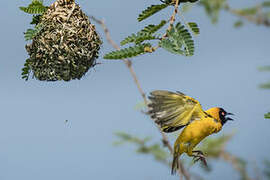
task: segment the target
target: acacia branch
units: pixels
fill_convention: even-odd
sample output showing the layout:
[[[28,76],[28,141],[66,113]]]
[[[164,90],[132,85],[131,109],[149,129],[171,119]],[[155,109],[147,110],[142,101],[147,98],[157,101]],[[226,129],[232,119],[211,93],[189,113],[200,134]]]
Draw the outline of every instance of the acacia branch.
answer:
[[[179,4],[179,0],[174,0],[175,2],[174,10],[172,16],[170,18],[170,24],[168,30],[170,30],[170,29],[174,23],[175,21],[175,17],[178,11]]]
[[[132,64],[131,60],[127,59],[123,59],[124,62],[126,66],[129,70],[136,85],[143,99],[145,104],[147,105],[147,99],[145,94],[143,90],[142,89],[135,72],[132,66]],[[100,20],[94,17],[95,16],[90,16],[90,18],[94,20],[96,22],[101,25],[105,33],[107,41],[112,45],[114,49],[120,50],[120,47],[113,41],[111,37],[108,29],[103,20]]]
[[[250,22],[258,25],[263,25],[267,27],[270,27],[270,23],[269,19],[262,15],[263,14],[251,15],[245,15],[241,14],[238,10],[233,9],[228,6],[224,8],[226,9],[225,10],[236,16],[237,16]],[[259,7],[257,8],[261,9],[261,7]]]
[[[137,87],[137,88],[143,99],[146,106],[148,104],[146,96],[139,82],[135,72],[133,68],[131,60],[127,59],[123,59],[123,61],[129,70],[134,81]],[[108,29],[104,21],[98,19],[93,16],[89,16],[89,17],[100,25],[103,29],[105,33],[107,41],[112,45],[115,49],[120,50],[120,47],[113,41],[111,37]],[[165,147],[166,146],[169,150],[172,155],[173,153],[173,149],[169,142],[168,138],[158,125],[155,124],[162,136],[162,141]],[[179,168],[178,172],[181,178],[181,174],[184,176],[186,180],[190,180],[190,176],[188,172],[186,170],[183,165],[180,161],[178,161],[179,165],[180,168]],[[175,8],[178,8],[178,1],[180,0],[176,0],[177,4],[176,2]],[[175,19],[176,18],[171,18],[171,22],[173,23]],[[174,17],[177,12],[177,10],[174,11],[173,15]]]
[[[163,39],[167,37],[167,32],[170,31],[173,26],[174,23],[176,18],[175,17],[178,12],[179,2],[179,0],[174,0],[173,3],[175,3],[174,8],[173,14],[171,16],[169,21],[169,25],[166,31],[163,35],[161,39]]]
[[[242,165],[238,158],[235,156],[226,151],[222,150],[220,153],[220,156],[223,160],[229,162],[227,163],[231,163],[233,168],[240,173],[243,179],[248,180],[252,180],[254,179],[250,178],[248,174],[244,165]]]

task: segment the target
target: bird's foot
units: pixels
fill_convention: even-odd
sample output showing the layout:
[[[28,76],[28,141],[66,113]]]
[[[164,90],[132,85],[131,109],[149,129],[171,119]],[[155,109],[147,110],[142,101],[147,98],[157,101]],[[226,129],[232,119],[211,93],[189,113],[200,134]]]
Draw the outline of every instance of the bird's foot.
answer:
[[[202,151],[198,150],[195,150],[191,152],[196,153],[198,154],[196,155],[200,155],[204,156],[204,153]]]
[[[201,151],[199,152],[194,152],[198,154],[195,154],[191,155],[193,156],[193,159],[194,163],[195,163],[200,160],[202,163],[203,161],[203,163],[207,168],[207,164],[206,159],[202,152]]]

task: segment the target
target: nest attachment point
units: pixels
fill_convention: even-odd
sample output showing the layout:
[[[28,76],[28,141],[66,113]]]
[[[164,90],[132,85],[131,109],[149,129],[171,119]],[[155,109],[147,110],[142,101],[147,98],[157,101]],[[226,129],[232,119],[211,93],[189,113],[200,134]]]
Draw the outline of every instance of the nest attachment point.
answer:
[[[100,38],[95,29],[94,25],[90,23],[89,18],[85,15],[77,4],[75,4],[74,0],[58,0],[50,6],[47,11],[43,14],[39,23],[37,26],[41,27],[40,31],[33,39],[31,44],[26,45],[26,49],[30,57],[27,61],[28,66],[33,73],[33,76],[37,79],[43,81],[58,81],[60,80],[69,81],[73,79],[80,79],[92,67],[96,66],[96,59],[98,59],[101,42]]]

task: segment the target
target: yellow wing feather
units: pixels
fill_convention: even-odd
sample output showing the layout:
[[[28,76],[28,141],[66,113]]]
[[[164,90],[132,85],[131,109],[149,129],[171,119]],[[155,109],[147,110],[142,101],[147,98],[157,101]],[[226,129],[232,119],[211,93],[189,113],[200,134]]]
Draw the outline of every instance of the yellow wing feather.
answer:
[[[160,126],[164,132],[172,132],[177,130],[185,126],[195,119],[201,119],[205,114],[201,107],[200,103],[196,100],[180,92],[173,92],[161,90],[151,91],[149,98],[150,102],[148,105],[149,109],[149,113],[156,123],[160,125]]]

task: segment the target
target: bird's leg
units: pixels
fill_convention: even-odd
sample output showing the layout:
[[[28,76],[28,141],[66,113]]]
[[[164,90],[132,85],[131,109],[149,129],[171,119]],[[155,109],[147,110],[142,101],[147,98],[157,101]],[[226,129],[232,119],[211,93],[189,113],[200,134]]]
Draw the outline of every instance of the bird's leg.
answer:
[[[193,150],[193,147],[189,147],[187,154],[190,156],[194,157],[193,158],[194,163],[195,163],[199,160],[201,160],[204,164],[207,168],[207,164],[206,159],[203,152],[199,150],[194,150],[193,152],[192,148]]]
[[[202,155],[204,157],[204,153],[202,151],[198,150],[195,150],[191,152],[194,153],[196,153],[196,156],[194,156],[194,162],[196,162],[202,158]],[[195,154],[191,154],[193,155]],[[205,159],[206,158],[204,158],[204,159]]]
[[[201,155],[202,151],[201,153],[197,152],[194,152],[198,154],[195,154],[191,155],[195,158],[193,158],[195,164],[198,160],[199,160],[203,162],[206,167],[207,167],[207,164],[205,156],[202,154]]]
[[[199,154],[203,156],[204,156],[204,153],[202,151],[198,150],[195,150],[191,152]]]
[[[198,160],[200,160],[201,157],[200,157],[196,155],[191,155],[193,156],[193,160],[195,164]]]

